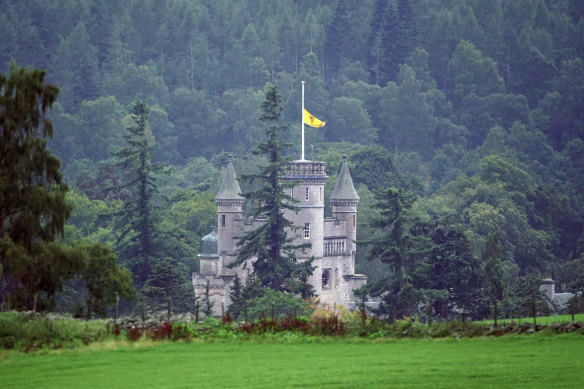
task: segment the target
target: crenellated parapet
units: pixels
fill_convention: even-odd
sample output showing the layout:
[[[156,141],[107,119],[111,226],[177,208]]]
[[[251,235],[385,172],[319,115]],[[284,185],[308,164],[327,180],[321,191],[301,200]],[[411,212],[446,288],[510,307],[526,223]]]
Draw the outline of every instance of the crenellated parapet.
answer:
[[[326,163],[318,161],[301,161],[293,161],[287,164],[285,170],[285,176],[290,177],[298,176],[301,178],[305,176],[319,176],[326,177],[326,173],[325,168]]]

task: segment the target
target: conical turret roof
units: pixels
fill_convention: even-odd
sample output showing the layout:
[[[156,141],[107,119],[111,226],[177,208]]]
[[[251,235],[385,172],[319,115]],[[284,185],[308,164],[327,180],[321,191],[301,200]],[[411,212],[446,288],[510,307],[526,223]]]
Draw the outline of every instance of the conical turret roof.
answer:
[[[245,200],[241,195],[240,197],[241,190],[236,177],[235,171],[233,167],[232,161],[230,160],[227,166],[220,188],[215,198],[217,200]]]
[[[354,187],[353,183],[347,164],[346,160],[346,156],[343,156],[344,161],[343,162],[336,185],[330,197],[331,200],[358,200],[360,199]]]

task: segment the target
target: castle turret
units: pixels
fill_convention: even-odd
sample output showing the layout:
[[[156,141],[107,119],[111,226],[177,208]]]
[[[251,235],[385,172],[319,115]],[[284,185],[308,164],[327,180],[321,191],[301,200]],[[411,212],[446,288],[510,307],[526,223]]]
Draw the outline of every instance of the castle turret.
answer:
[[[296,181],[296,185],[290,189],[288,194],[298,201],[294,205],[299,208],[298,213],[286,210],[286,218],[299,228],[296,233],[296,239],[295,244],[310,243],[311,248],[297,254],[298,258],[323,257],[324,219],[324,186],[328,178],[325,171],[325,162],[310,161],[304,160],[291,161],[287,166],[285,175],[281,179],[285,181]]]
[[[240,187],[238,183],[231,159],[228,164],[218,193],[215,198],[216,203],[218,207],[217,219],[218,231],[218,254],[235,254],[236,250],[236,243],[234,240],[236,224],[235,221],[243,219],[243,208],[244,198],[240,195],[241,191]]]
[[[212,232],[202,238],[199,257],[200,265],[200,275],[217,275],[220,270],[218,267],[218,261],[219,257],[218,252],[218,243],[217,236],[214,230]]]
[[[350,175],[346,160],[346,156],[343,156],[343,162],[336,185],[330,197],[330,201],[332,206],[332,213],[334,218],[340,221],[344,221],[347,241],[346,248],[346,254],[350,254],[354,255],[356,248],[355,239],[356,241],[357,211],[357,206],[360,199],[354,187],[352,179]]]

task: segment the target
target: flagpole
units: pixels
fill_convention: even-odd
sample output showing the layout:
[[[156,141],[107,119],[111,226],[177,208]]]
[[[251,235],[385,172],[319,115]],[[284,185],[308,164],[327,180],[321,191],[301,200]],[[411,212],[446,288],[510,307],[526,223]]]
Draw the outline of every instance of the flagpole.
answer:
[[[301,115],[302,129],[302,149],[301,160],[304,161],[305,150],[304,149],[304,102],[304,91],[305,81],[301,81],[302,87],[302,111]]]

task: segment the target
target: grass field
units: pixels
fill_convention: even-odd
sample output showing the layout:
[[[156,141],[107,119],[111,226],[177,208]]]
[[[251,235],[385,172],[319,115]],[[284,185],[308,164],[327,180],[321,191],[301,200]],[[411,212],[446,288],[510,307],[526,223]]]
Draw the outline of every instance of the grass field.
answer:
[[[553,316],[540,316],[536,317],[536,323],[539,324],[566,323],[572,322],[572,315],[555,315]],[[498,319],[497,324],[504,324],[508,323],[512,321],[519,324],[524,323],[533,323],[533,317],[523,317],[525,318],[503,319]],[[584,313],[575,315],[575,320],[580,322],[584,322]],[[480,321],[476,321],[475,323],[480,324],[493,324],[493,320],[484,320]]]
[[[46,351],[28,354],[13,351],[0,353],[1,388],[191,388],[247,387],[252,388],[323,387],[342,388],[408,388],[417,387],[440,388],[522,388],[574,388],[584,383],[584,335],[577,333],[562,335],[540,334],[531,335],[461,339],[416,339],[369,341],[352,338],[335,340],[324,338],[315,343],[253,341],[172,343],[159,343],[139,342],[133,345],[122,345],[112,342],[92,345],[83,349]]]

